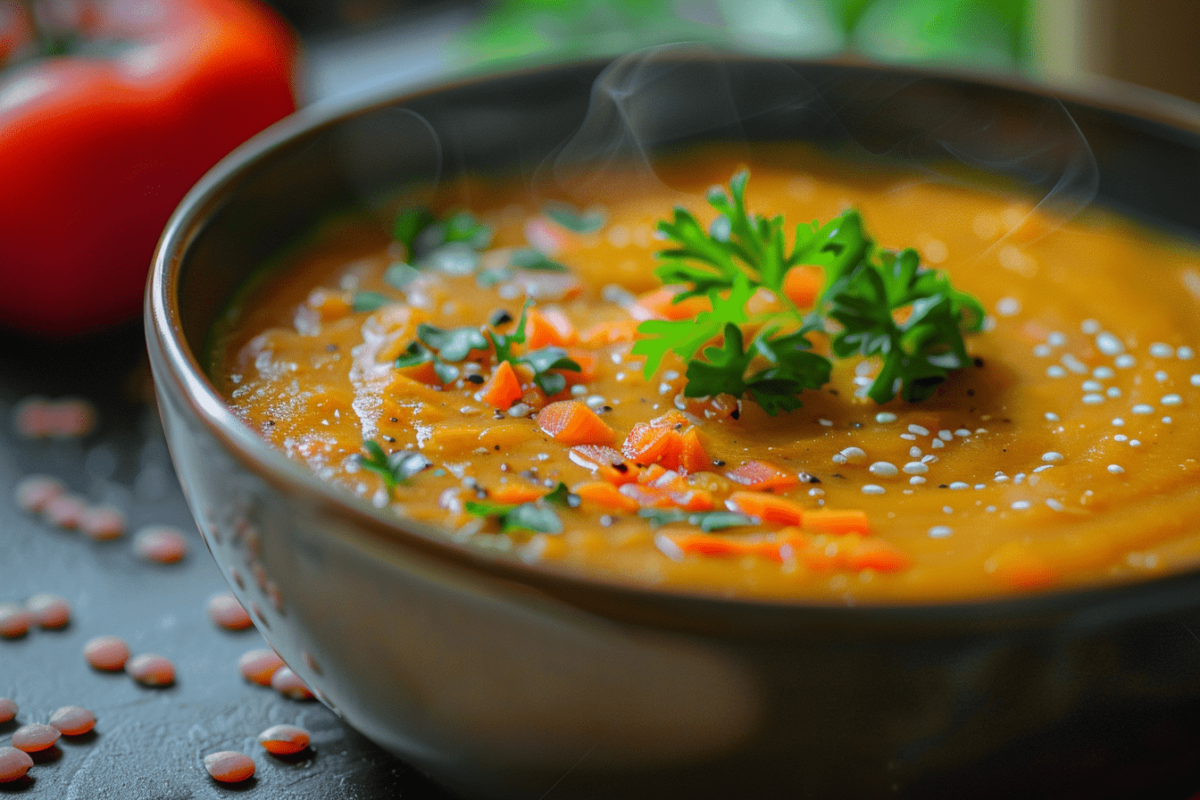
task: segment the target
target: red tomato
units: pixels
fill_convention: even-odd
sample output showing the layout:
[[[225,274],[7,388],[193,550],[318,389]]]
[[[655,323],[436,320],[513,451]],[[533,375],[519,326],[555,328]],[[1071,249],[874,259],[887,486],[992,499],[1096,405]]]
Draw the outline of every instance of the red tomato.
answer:
[[[0,218],[0,325],[38,334],[69,335],[100,328],[138,315],[154,246],[171,213],[189,188],[215,163],[245,139],[295,110],[293,75],[296,47],[292,33],[274,13],[250,0],[95,0],[74,5],[44,4],[76,11],[72,19],[53,21],[70,27],[73,43],[62,56],[23,57],[36,48],[28,19],[18,5],[0,3]]]

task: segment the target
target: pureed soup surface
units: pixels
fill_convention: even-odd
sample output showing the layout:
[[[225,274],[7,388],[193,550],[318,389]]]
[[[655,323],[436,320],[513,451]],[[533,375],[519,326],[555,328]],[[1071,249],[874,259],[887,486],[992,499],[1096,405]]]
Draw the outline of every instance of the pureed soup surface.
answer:
[[[1199,399],[1200,258],[1102,213],[1066,223],[1043,216],[1030,200],[889,171],[851,169],[795,147],[751,150],[705,150],[658,165],[655,183],[612,174],[592,182],[598,205],[579,225],[564,226],[518,182],[471,180],[442,189],[435,210],[469,209],[495,233],[476,265],[467,249],[419,271],[398,266],[409,254],[374,224],[335,220],[242,295],[214,339],[213,379],[236,413],[273,445],[333,483],[397,514],[437,525],[449,538],[620,581],[716,594],[847,602],[977,598],[1150,575],[1191,566],[1200,558],[1197,403]],[[875,360],[835,359],[830,384],[801,394],[803,408],[771,417],[750,399],[684,397],[685,363],[670,354],[649,380],[632,348],[640,320],[696,315],[696,301],[672,306],[652,272],[663,244],[654,226],[682,204],[705,225],[716,216],[704,192],[748,166],[747,207],[760,215],[783,214],[789,244],[797,222],[826,220],[854,206],[880,248],[916,247],[924,265],[947,271],[956,288],[975,295],[989,312],[983,331],[964,335],[975,366],[955,371],[927,401],[878,404],[862,395],[879,365]],[[568,385],[549,399],[533,380],[531,366],[499,365],[490,339],[439,377],[430,361],[420,362],[419,323],[511,335],[527,301],[526,341],[514,353],[561,345],[581,370],[555,370]],[[364,464],[372,455],[363,442],[376,442],[401,470],[395,487]],[[769,308],[775,298],[760,292],[750,303]],[[817,334],[815,348],[828,353],[828,336]],[[552,272],[542,256],[570,269]]]

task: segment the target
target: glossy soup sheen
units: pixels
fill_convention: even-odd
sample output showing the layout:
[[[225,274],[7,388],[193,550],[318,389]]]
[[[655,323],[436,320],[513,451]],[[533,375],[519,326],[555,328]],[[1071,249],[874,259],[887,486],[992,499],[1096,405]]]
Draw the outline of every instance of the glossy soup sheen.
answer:
[[[1034,200],[902,173],[851,168],[799,148],[710,150],[656,164],[657,180],[611,174],[593,178],[588,188],[605,217],[600,230],[579,234],[552,222],[524,183],[477,179],[445,186],[431,205],[437,210],[469,208],[495,232],[480,269],[507,264],[510,248],[536,246],[572,272],[520,271],[499,283],[429,270],[401,290],[382,280],[386,269],[407,255],[377,224],[334,220],[241,295],[214,340],[213,379],[236,413],[276,448],[373,504],[437,526],[456,540],[612,580],[704,593],[835,602],[903,602],[995,596],[1150,576],[1194,566],[1200,556],[1196,405],[1200,400],[1200,258],[1109,215],[1091,212],[1074,221],[1053,220],[1036,209]],[[976,366],[955,372],[929,401],[878,405],[860,394],[876,365],[836,360],[831,384],[803,395],[803,408],[771,418],[749,400],[682,398],[684,364],[670,357],[648,381],[628,338],[637,320],[665,311],[651,299],[629,304],[657,289],[655,225],[681,203],[707,224],[715,215],[703,193],[748,166],[747,206],[757,214],[783,213],[789,226],[859,208],[867,231],[884,248],[912,247],[988,309],[985,331],[966,335]],[[427,366],[398,369],[392,363],[415,338],[416,324],[487,326],[497,308],[519,316],[528,290],[544,323],[540,337],[558,338],[586,368],[561,395],[594,408],[620,451],[637,424],[655,421],[699,441],[708,469],[625,463],[620,474],[589,461],[542,430],[537,411],[546,402],[523,375],[523,397],[509,414],[479,398],[494,369],[491,352],[472,352],[478,376],[441,386]],[[684,521],[658,526],[638,514],[638,506],[724,508],[734,491],[781,495],[806,515],[705,533]],[[564,526],[561,533],[502,532],[496,520],[467,513],[468,501],[531,502],[561,482],[580,493],[578,506],[554,509]],[[431,465],[389,492],[380,476],[361,466],[364,440],[423,455]],[[767,462],[783,475],[775,488],[741,485],[728,475],[751,461]],[[374,311],[353,311],[354,299],[369,290],[391,301]]]

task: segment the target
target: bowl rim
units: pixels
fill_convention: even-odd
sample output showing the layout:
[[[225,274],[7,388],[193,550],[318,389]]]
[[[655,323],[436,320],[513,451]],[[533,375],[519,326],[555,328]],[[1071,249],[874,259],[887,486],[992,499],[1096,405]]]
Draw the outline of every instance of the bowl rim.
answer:
[[[920,620],[929,627],[988,624],[1003,628],[1084,611],[1106,618],[1129,616],[1131,607],[1184,605],[1200,586],[1200,567],[1145,579],[1059,587],[1024,594],[855,604],[840,600],[727,595],[693,589],[653,587],[595,572],[544,562],[529,563],[515,556],[453,541],[439,527],[402,518],[320,479],[314,472],[267,444],[229,409],[187,343],[182,327],[178,291],[180,266],[208,217],[258,164],[297,141],[339,124],[343,120],[447,90],[566,69],[601,69],[614,59],[602,58],[522,66],[504,71],[458,74],[417,84],[406,83],[307,105],[245,142],[214,166],[187,194],[172,215],[156,247],[144,298],[146,346],[159,353],[164,370],[154,370],[157,392],[167,382],[209,433],[243,466],[272,485],[306,495],[356,522],[356,534],[338,534],[348,541],[365,535],[376,545],[381,543],[448,561],[473,572],[524,585],[578,605],[600,607],[616,615],[631,614],[652,625],[659,617],[646,611],[653,605],[663,609],[665,625],[676,627],[678,613],[708,615],[719,624],[728,611],[739,621],[747,618],[784,620],[841,626],[851,619],[886,628],[895,622]],[[1026,77],[905,64],[884,65],[849,57],[807,59],[768,57],[721,51],[718,58],[743,62],[766,62],[902,75],[1016,91],[1149,121],[1200,136],[1200,104],[1115,80],[1099,78],[1068,86],[1034,82]]]

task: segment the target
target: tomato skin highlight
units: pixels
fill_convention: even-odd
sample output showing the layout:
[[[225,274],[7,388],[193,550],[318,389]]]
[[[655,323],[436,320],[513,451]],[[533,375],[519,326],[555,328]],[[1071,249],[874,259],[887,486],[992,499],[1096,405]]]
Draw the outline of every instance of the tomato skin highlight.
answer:
[[[276,14],[250,0],[116,0],[97,5],[79,33],[88,41],[119,42],[110,56],[65,55],[6,65],[0,79],[0,153],[0,282],[0,325],[35,335],[70,336],[106,327],[137,316],[154,247],[172,211],[192,185],[221,158],[252,135],[295,110],[294,78],[295,37]]]

